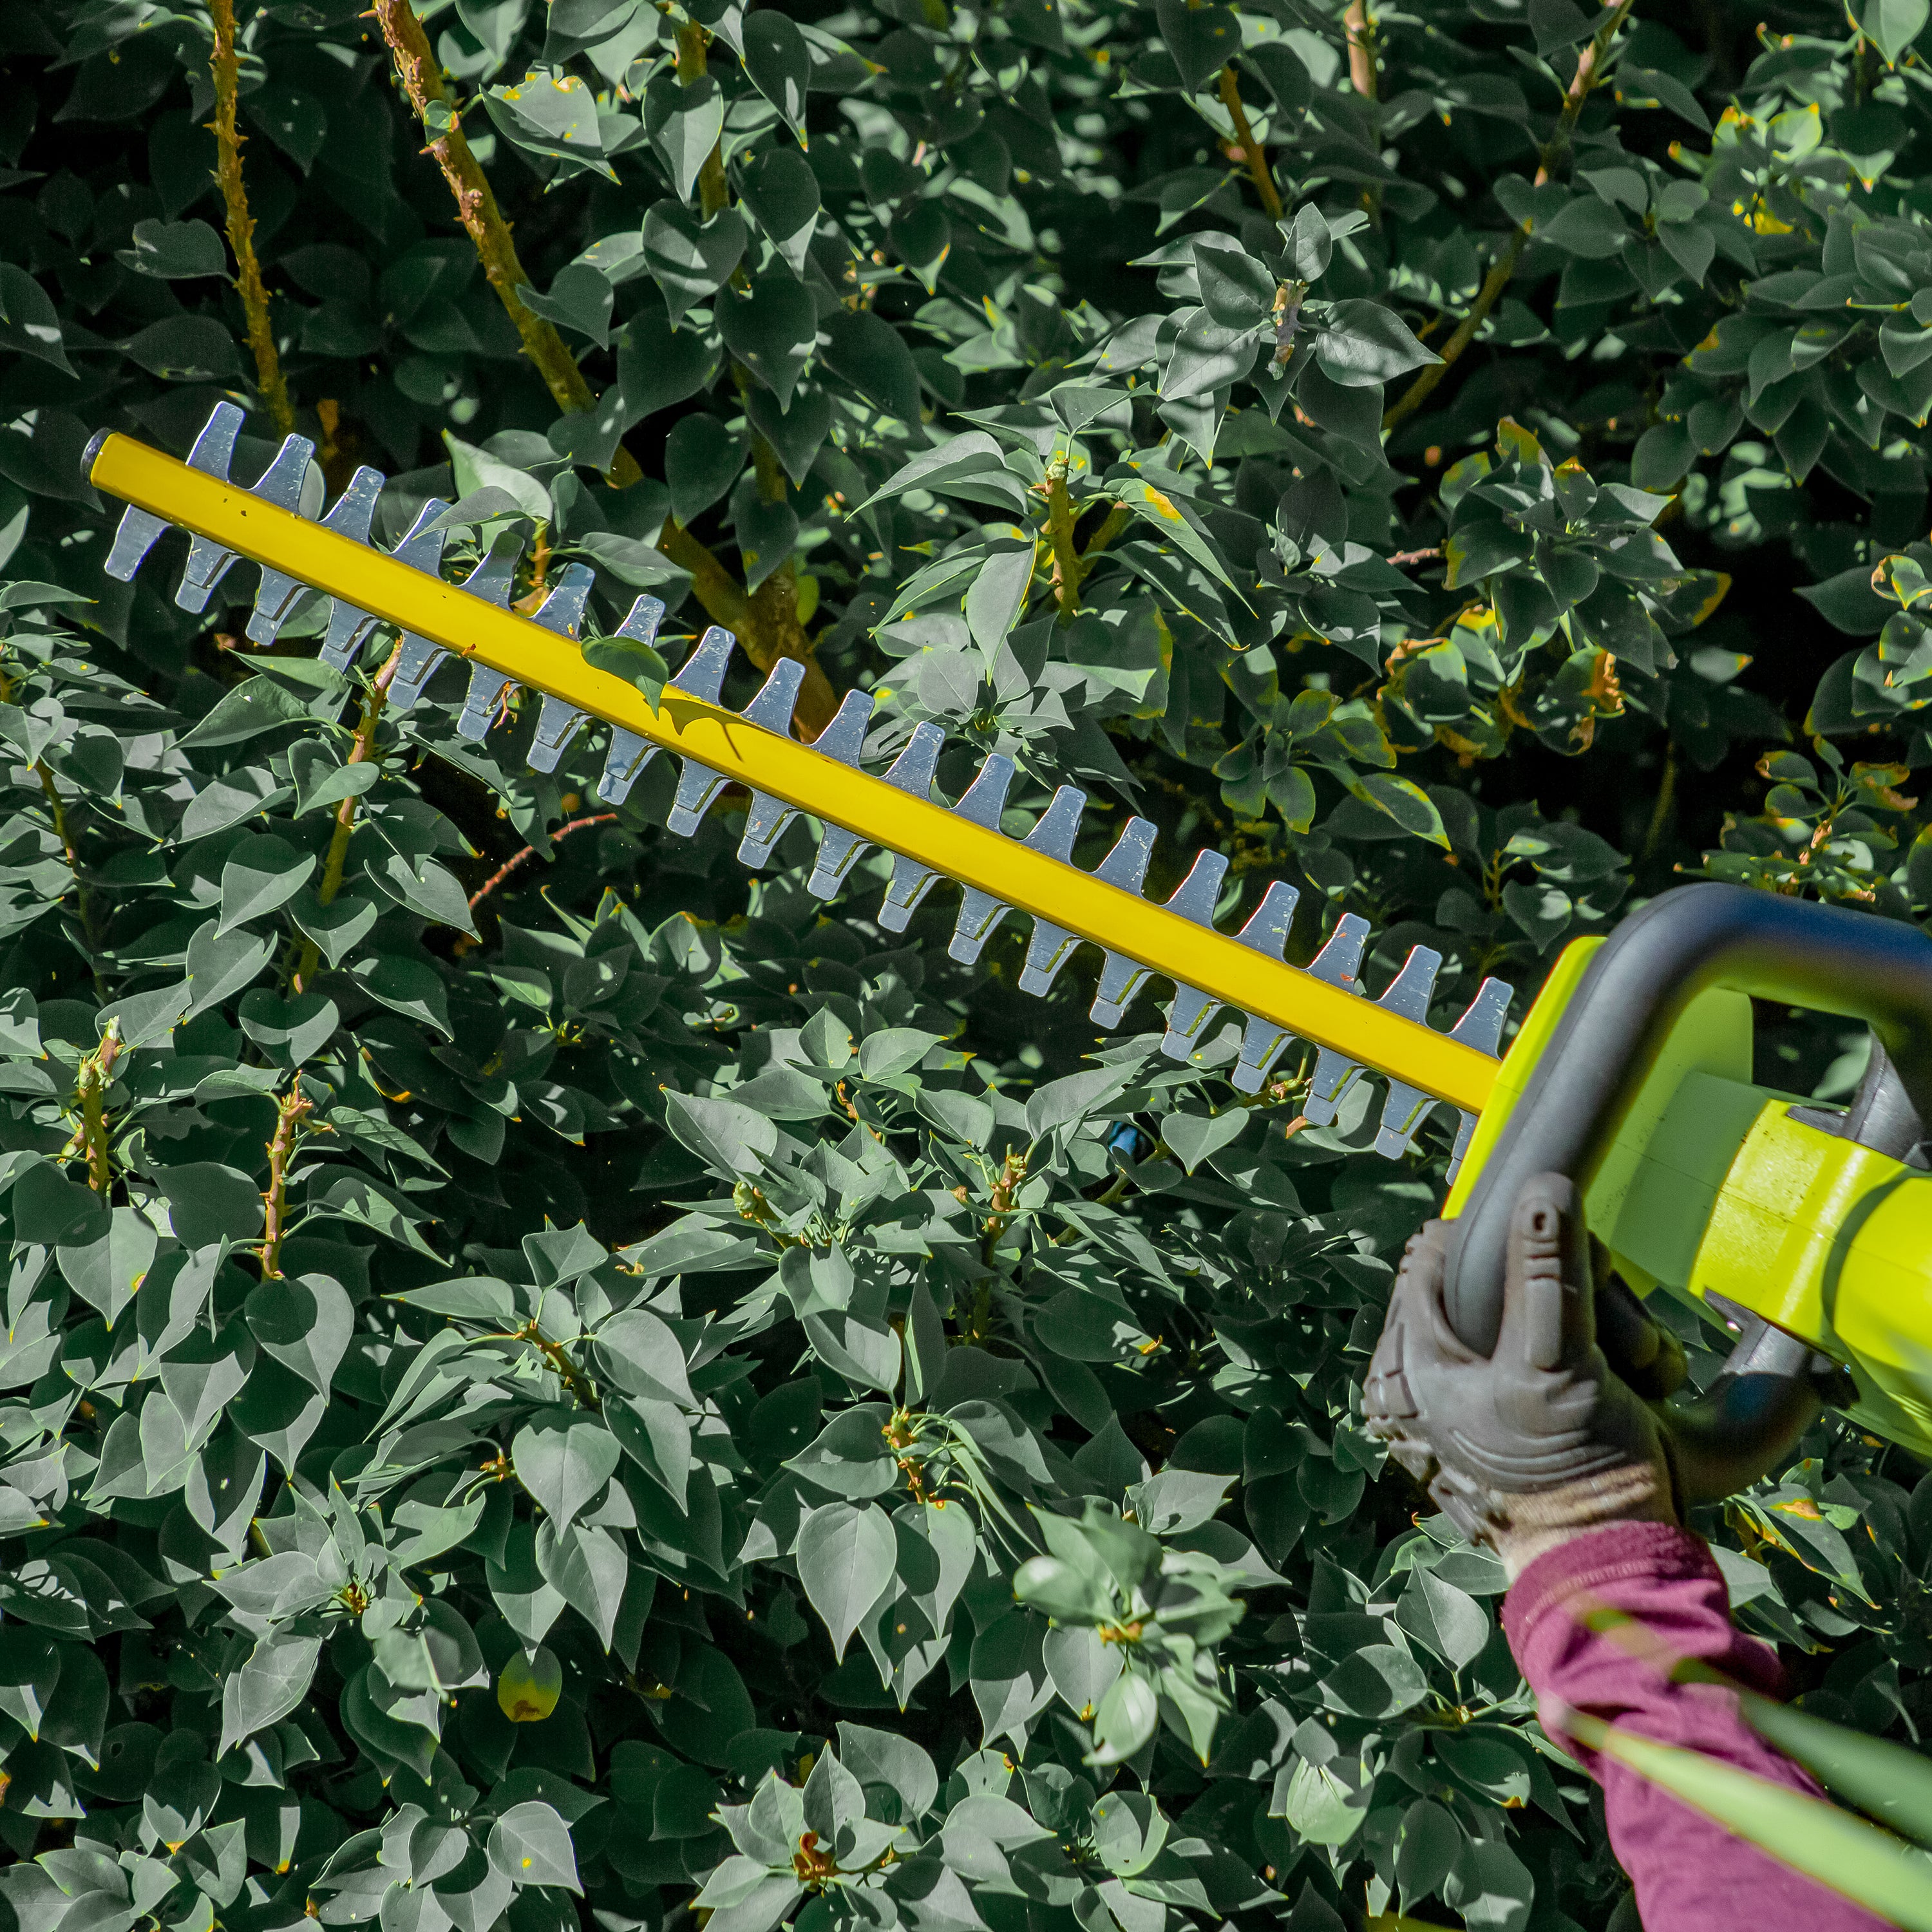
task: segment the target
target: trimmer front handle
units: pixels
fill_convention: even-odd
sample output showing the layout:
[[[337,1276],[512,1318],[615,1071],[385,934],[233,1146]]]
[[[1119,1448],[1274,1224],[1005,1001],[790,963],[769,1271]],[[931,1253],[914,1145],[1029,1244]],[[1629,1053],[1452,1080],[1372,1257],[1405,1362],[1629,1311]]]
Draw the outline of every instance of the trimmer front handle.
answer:
[[[1720,884],[1706,882],[1666,893],[1628,920],[1595,950],[1508,1115],[1473,1154],[1480,1162],[1453,1221],[1444,1292],[1451,1322],[1466,1344],[1488,1353],[1498,1333],[1506,1233],[1517,1193],[1532,1174],[1556,1170],[1585,1188],[1694,999],[1717,987],[1866,1021],[1876,1036],[1871,1064],[1858,1096],[1845,1115],[1813,1115],[1809,1123],[1903,1162],[1911,1156],[1932,1118],[1932,940],[1902,923]],[[1681,1483],[1689,1500],[1716,1498],[1756,1478],[1788,1452],[1816,1413],[1832,1363],[1807,1343],[1739,1308],[1724,1310],[1740,1340],[1720,1378],[1696,1404],[1670,1412]]]

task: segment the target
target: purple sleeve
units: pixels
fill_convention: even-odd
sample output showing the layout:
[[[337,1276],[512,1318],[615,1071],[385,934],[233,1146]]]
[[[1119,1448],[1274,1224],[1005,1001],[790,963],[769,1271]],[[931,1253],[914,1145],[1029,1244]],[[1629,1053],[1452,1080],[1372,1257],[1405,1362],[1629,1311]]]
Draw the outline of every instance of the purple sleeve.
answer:
[[[1673,1684],[1668,1674],[1672,1658],[1697,1658],[1750,1688],[1778,1695],[1780,1674],[1772,1650],[1732,1626],[1723,1577],[1700,1539],[1670,1524],[1626,1522],[1581,1536],[1538,1557],[1511,1586],[1504,1606],[1504,1624],[1514,1656],[1540,1700],[1552,1736],[1562,1707],[1580,1708],[1654,1739],[1691,1748],[1797,1790],[1816,1793],[1817,1785],[1748,1727],[1731,1691],[1708,1684]],[[1886,1922],[1798,1875],[1615,1762],[1604,1762],[1566,1736],[1559,1738],[1603,1786],[1611,1845],[1631,1880],[1646,1932],[1694,1932],[1743,1922],[1746,1900],[1751,1932],[1876,1932]],[[1592,1630],[1584,1620],[1592,1610],[1618,1611],[1642,1628],[1618,1636]]]

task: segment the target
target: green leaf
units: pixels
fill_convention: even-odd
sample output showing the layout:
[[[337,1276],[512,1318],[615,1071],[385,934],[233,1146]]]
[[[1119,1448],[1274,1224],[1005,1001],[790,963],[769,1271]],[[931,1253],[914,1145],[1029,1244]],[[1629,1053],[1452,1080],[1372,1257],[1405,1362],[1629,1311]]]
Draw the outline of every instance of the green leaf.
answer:
[[[810,291],[787,274],[762,273],[755,277],[748,296],[730,293],[720,296],[716,317],[728,348],[758,380],[776,394],[782,406],[788,406],[806,362],[813,351],[820,324]]]
[[[317,696],[306,698],[272,678],[256,675],[229,689],[198,722],[182,736],[179,742],[185,747],[214,747],[238,742],[282,725],[310,723],[320,710]]]
[[[1190,8],[1184,0],[1156,0],[1156,12],[1161,35],[1180,76],[1182,86],[1190,92],[1200,89],[1223,67],[1241,53],[1242,35],[1238,16],[1231,7],[1211,4]]]
[[[553,1411],[518,1430],[511,1448],[516,1478],[542,1507],[550,1522],[560,1529],[566,1527],[601,1494],[617,1467],[622,1450],[610,1430],[597,1421],[572,1421],[566,1413]]]
[[[674,329],[668,319],[647,307],[631,318],[617,338],[619,382],[627,411],[640,418],[649,417],[707,388],[717,372],[720,362],[716,346],[695,328]],[[580,543],[605,533],[592,532],[579,538]]]
[[[741,31],[742,58],[746,72],[760,92],[776,107],[787,125],[802,136],[812,65],[810,51],[802,34],[788,15],[769,9],[758,9],[746,15]]]
[[[0,343],[15,353],[46,362],[71,377],[74,373],[64,350],[62,330],[56,310],[40,286],[26,271],[12,262],[0,262]]]
[[[765,149],[743,164],[740,178],[743,203],[794,274],[802,275],[806,252],[814,233],[821,203],[818,183],[804,156],[788,146]]]
[[[699,172],[718,141],[724,122],[724,99],[717,80],[706,74],[698,76],[687,86],[668,70],[655,76],[645,90],[643,118],[646,133],[662,162],[680,200],[688,202]]]
[[[1256,326],[1270,316],[1276,292],[1276,279],[1266,267],[1238,246],[1227,245],[1226,238],[1213,235],[1197,238],[1194,258],[1203,302],[1214,321],[1226,327],[1243,328]]]
[[[227,256],[220,237],[207,223],[197,219],[170,223],[151,218],[134,224],[131,247],[116,251],[116,259],[137,272],[167,280],[190,279],[227,273]]]
[[[847,1642],[893,1581],[897,1546],[889,1518],[873,1504],[858,1507],[841,1502],[811,1511],[799,1534],[796,1556],[799,1576],[808,1599],[827,1627],[835,1658],[842,1658]]]
[[[901,422],[916,427],[920,418],[919,379],[911,352],[898,330],[874,314],[838,308],[818,325],[826,340],[821,352],[826,364],[840,374],[861,392]]]
[[[1396,1850],[1396,1871],[1404,1908],[1440,1892],[1462,1852],[1465,1836],[1451,1814],[1443,1806],[1430,1799],[1418,1798],[1402,1814]]]
[[[673,202],[661,200],[646,211],[643,228],[644,256],[652,278],[664,296],[674,329],[689,308],[704,302],[727,283],[742,260],[750,238],[744,220],[734,209],[722,209],[704,220]],[[699,337],[690,334],[670,339],[681,347],[686,367],[713,366]],[[646,384],[653,383],[652,374],[634,361]],[[634,334],[630,339],[640,347],[644,338]]]
[[[278,837],[259,836],[245,839],[232,850],[221,873],[221,907],[217,938],[252,920],[264,917],[283,905],[305,884],[318,866],[315,854],[301,852]]]
[[[242,364],[230,332],[213,317],[184,313],[149,324],[120,345],[128,358],[153,375],[172,381],[218,382],[241,380]]]
[[[1491,1628],[1486,1615],[1476,1600],[1425,1568],[1417,1568],[1396,1604],[1396,1620],[1405,1630],[1454,1669],[1461,1670],[1474,1660],[1488,1641]]]
[[[489,1832],[487,1851],[490,1864],[516,1886],[556,1886],[578,1893],[582,1892],[568,1826],[552,1805],[531,1800],[511,1806],[496,1820]]]
[[[1159,1726],[1159,1708],[1154,1692],[1145,1679],[1138,1675],[1126,1674],[1118,1677],[1102,1698],[1094,1720],[1094,1749],[1084,1761],[1102,1766],[1118,1764],[1134,1756],[1150,1741]]]
[[[1346,388],[1368,387],[1390,381],[1415,368],[1441,362],[1442,358],[1421,344],[1398,315],[1377,302],[1353,298],[1335,303],[1328,314],[1327,324],[1316,339],[1316,352],[1322,370],[1333,381]]]
[[[358,963],[354,969],[356,979],[370,997],[386,1007],[428,1024],[447,1037],[452,1037],[446,988],[440,975],[426,960],[388,955]]]
[[[722,1177],[756,1174],[778,1147],[778,1130],[770,1119],[728,1099],[716,1100],[666,1091],[666,1123],[674,1136]]]
[[[1888,64],[1895,65],[1923,31],[1932,10],[1928,0],[1865,0],[1853,10],[1860,30],[1878,49]]]

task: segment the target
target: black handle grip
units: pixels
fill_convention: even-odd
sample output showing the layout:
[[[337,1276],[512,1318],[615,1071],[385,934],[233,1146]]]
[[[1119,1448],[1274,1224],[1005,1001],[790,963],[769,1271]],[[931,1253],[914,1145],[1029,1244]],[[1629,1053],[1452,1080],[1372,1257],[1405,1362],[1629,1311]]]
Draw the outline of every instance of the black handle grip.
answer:
[[[1916,1114],[1932,1121],[1932,940],[1902,922],[1714,882],[1668,892],[1626,921],[1595,953],[1450,1232],[1444,1286],[1447,1310],[1456,1331],[1471,1348],[1491,1353],[1499,1330],[1507,1234],[1516,1196],[1532,1175],[1556,1170],[1582,1186],[1691,1000],[1718,986],[1868,1022]],[[1770,1364],[1737,1365],[1684,1418],[1678,1437],[1685,1486],[1695,1495],[1723,1495],[1760,1472],[1804,1429],[1817,1408],[1809,1372],[1794,1360],[1766,1376]]]

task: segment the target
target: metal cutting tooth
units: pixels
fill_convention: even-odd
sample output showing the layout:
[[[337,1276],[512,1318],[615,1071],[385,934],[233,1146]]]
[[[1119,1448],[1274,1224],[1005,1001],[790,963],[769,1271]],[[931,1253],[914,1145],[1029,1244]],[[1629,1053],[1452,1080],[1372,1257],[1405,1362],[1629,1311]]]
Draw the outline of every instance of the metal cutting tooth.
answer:
[[[1387,1158],[1396,1159],[1408,1150],[1421,1126],[1438,1102],[1436,1096],[1392,1078],[1379,1124],[1376,1150]],[[1514,988],[1510,984],[1486,977],[1468,1006],[1452,1028],[1448,1037],[1495,1056]],[[1451,1178],[1474,1130],[1477,1116],[1466,1112],[1460,1116],[1456,1145],[1452,1154]],[[1407,1016],[1426,1019],[1426,1000],[1422,1012]]]
[[[1450,1030],[1450,1037],[1495,1057],[1499,1053],[1503,1028],[1514,994],[1514,986],[1492,977],[1485,977],[1471,1004]],[[1478,1114],[1465,1110],[1460,1112],[1447,1179],[1454,1182],[1478,1123]]]
[[[266,470],[248,493],[292,513],[298,512],[314,452],[314,444],[305,438],[292,435],[286,437]],[[196,612],[204,610],[217,584],[237,559],[235,552],[202,536],[192,536],[190,556],[174,600],[178,608]],[[219,452],[221,467],[212,471],[212,464],[197,464],[226,478],[234,448],[232,435]],[[197,452],[209,431],[206,428],[196,445]]]
[[[190,466],[226,480],[236,440],[246,413],[236,404],[218,402],[198,434],[187,460]],[[104,567],[107,574],[123,581],[130,580],[154,542],[167,526],[166,520],[131,506],[124,513]]]
[[[1238,1090],[1252,1094],[1259,1090],[1276,1060],[1294,1036],[1291,1031],[1274,1022],[1251,1016],[1247,1018],[1238,1063],[1229,1077]],[[1278,882],[1271,885],[1250,927],[1259,928],[1271,916],[1276,928],[1258,933],[1252,943],[1276,959],[1282,959],[1299,894],[1298,890]],[[1360,922],[1366,935],[1366,922]]]
[[[1402,1017],[1426,1023],[1429,1003],[1443,956],[1431,949],[1420,946],[1412,949],[1400,971],[1375,1004]],[[1303,1114],[1312,1126],[1328,1125],[1336,1117],[1342,1099],[1362,1070],[1360,1065],[1324,1048],[1318,1056],[1308,1103],[1304,1103]]]
[[[560,576],[556,586],[536,614],[534,621],[562,635],[575,639],[580,633],[594,574],[584,566],[573,565]],[[565,745],[586,714],[548,693],[543,694],[536,737],[525,760],[535,770],[546,772],[554,769]],[[663,607],[660,600],[650,599],[661,616]]]
[[[238,435],[245,420],[245,412],[238,405],[224,400],[216,404],[199,433],[187,460],[190,466],[227,480]],[[124,512],[104,568],[106,574],[123,582],[131,579],[154,544],[168,526],[166,519],[130,505]]]
[[[434,527],[450,505],[444,500],[429,499],[422,505],[406,532],[390,554],[392,559],[432,575],[440,574],[442,554],[446,542],[447,531]],[[320,662],[338,670],[346,670],[370,633],[382,620],[340,598],[335,600],[325,640],[318,655]]]
[[[1048,808],[1021,843],[1028,849],[1069,864],[1088,795],[1077,788],[1063,785],[1057,790]],[[962,964],[973,964],[1010,907],[992,895],[974,887],[965,889],[949,950],[950,956]]]
[[[813,743],[814,750],[849,766],[857,766],[877,700],[872,693],[855,690],[847,693],[832,720],[822,730]],[[737,856],[740,862],[754,868],[767,864],[780,838],[799,814],[797,808],[765,794],[754,791]]]
[[[1097,991],[1089,1016],[1097,1024],[1109,1028],[1119,1025],[1127,1009],[1152,974],[1150,970],[1128,956],[1109,951],[1104,958]],[[1224,855],[1204,849],[1198,853],[1188,874],[1166,902],[1166,909],[1202,926],[1210,924],[1228,862]]]
[[[735,641],[730,633],[716,626],[706,628],[679,671],[664,688],[712,704],[718,701]],[[637,778],[655,758],[658,748],[630,732],[614,728],[605,772],[598,787],[599,796],[611,803],[621,803]],[[640,598],[617,634],[632,636],[642,642],[652,643],[664,609],[661,599]],[[685,760],[686,776],[694,767],[694,760]]]
[[[679,673],[665,688],[714,704],[718,701],[736,641],[730,633],[715,625],[707,628]],[[666,827],[680,836],[690,836],[724,782],[718,776],[689,757],[683,758],[679,788]]]
[[[1361,993],[1358,976],[1362,956],[1370,928],[1367,920],[1352,914],[1342,915],[1329,938],[1307,969],[1312,974],[1353,993]],[[1308,1095],[1303,1104],[1303,1117],[1312,1125],[1325,1125],[1334,1118],[1338,1100],[1359,1065],[1331,1048],[1319,1048]],[[1275,1055],[1270,1052],[1262,1064],[1264,1073]]]
[[[1100,963],[1100,988],[1087,1014],[1096,1026],[1119,1026],[1136,996],[1152,976],[1151,969],[1122,952],[1110,952]],[[1201,864],[1206,854],[1196,854],[1192,866],[1167,901],[1167,910],[1205,926],[1221,889],[1221,875]],[[1140,892],[1140,878],[1146,878],[1146,868],[1142,868],[1142,873],[1127,891]]]
[[[388,702],[392,709],[407,710],[418,701],[442,664],[456,654],[417,634],[405,632],[401,639],[401,655],[391,682]],[[511,530],[499,532],[489,550],[458,586],[464,592],[499,608],[506,608],[523,550],[523,538]]]
[[[321,526],[363,545],[368,543],[378,497],[386,480],[381,472],[366,466],[358,468],[322,520]],[[299,579],[264,566],[246,633],[253,641],[264,644],[272,643],[293,614],[308,586]],[[332,631],[334,609],[340,600],[332,599]]]
[[[1034,929],[1018,981],[1020,990],[1036,997],[1046,995],[1058,972],[1082,942],[1076,934],[1036,915]],[[1156,828],[1151,821],[1134,817],[1125,825],[1114,846],[1096,868],[1094,876],[1138,896],[1151,856]]]
[[[1197,1049],[1209,1022],[1220,1010],[1222,1003],[1192,986],[1178,984],[1162,1044],[1162,1052],[1177,1060],[1190,1058]],[[1239,943],[1276,959],[1282,958],[1298,893],[1296,890],[1276,882],[1270,885],[1261,904],[1234,938]]]
[[[828,900],[837,894],[860,856],[873,842],[846,828],[827,823],[822,836],[815,864],[807,887],[815,897]],[[917,725],[908,742],[885,775],[886,781],[915,797],[928,798],[945,739],[944,730],[928,722]]]
[[[608,748],[605,767],[597,787],[597,796],[610,805],[622,805],[637,779],[656,754],[657,746],[637,734],[614,726]],[[616,634],[652,646],[667,608],[663,599],[649,594],[639,596]],[[538,724],[538,744],[541,747],[553,739],[559,752],[578,721],[576,714],[564,716],[561,701],[548,698]],[[550,770],[556,760],[554,754],[549,764],[540,764],[534,752],[530,761],[539,770]]]
[[[1167,1032],[1161,1034],[1161,1050],[1173,1061],[1191,1058],[1210,1022],[1221,1009],[1221,1003],[1196,986],[1176,982],[1173,1001],[1167,1010]],[[1202,852],[1194,861],[1194,869],[1199,872],[1206,860],[1218,860],[1206,877],[1211,884],[1202,886],[1200,912],[1187,912],[1196,926],[1214,926],[1214,907],[1227,873],[1227,860],[1217,852]]]
[[[780,657],[758,696],[744,707],[744,721],[787,738],[792,734],[792,712],[798,709],[798,692],[806,680],[806,667],[795,657]],[[766,792],[754,792],[738,848],[738,860],[746,866],[763,866],[771,854],[771,844],[798,814]],[[759,840],[772,821],[778,821],[770,842],[761,848]],[[866,727],[860,722],[860,745],[866,742]],[[825,749],[825,731],[819,734],[819,749]],[[872,717],[872,704],[863,708],[863,717]]]
[[[1016,767],[1011,758],[995,753],[986,758],[971,784],[952,808],[954,815],[997,831]],[[943,874],[902,854],[896,856],[892,874],[878,919],[886,931],[904,931],[920,902]]]
[[[741,715],[747,722],[782,735],[787,734],[805,671],[804,664],[796,659],[781,658],[775,665],[758,694]],[[710,807],[730,782],[694,760],[686,759],[672,809],[667,817],[667,829],[678,836],[688,836],[694,832]]]
[[[586,603],[594,583],[594,573],[588,566],[573,562],[565,566],[556,574],[548,593],[531,620],[561,635],[574,636],[581,622]],[[475,742],[484,738],[513,680],[510,674],[473,662],[464,705],[455,724],[458,734]]]

